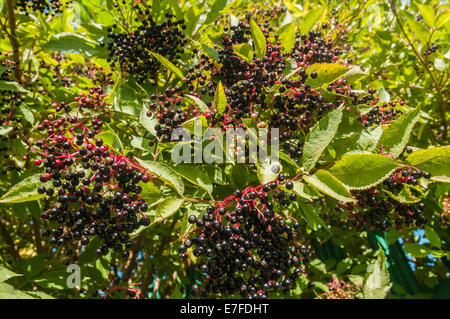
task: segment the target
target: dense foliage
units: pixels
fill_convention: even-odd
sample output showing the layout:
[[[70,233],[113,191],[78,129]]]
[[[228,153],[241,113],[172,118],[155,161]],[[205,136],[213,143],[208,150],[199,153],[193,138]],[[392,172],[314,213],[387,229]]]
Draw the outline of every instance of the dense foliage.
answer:
[[[0,0],[0,121],[2,177],[0,184],[0,298],[388,298],[450,298],[449,212],[450,152],[448,128],[450,37],[450,5],[437,1],[256,1],[238,0],[186,1]],[[232,129],[279,128],[279,161],[250,161],[250,138],[238,137],[229,150],[219,136]],[[213,145],[239,161],[231,162],[199,157],[194,149]],[[173,153],[182,144],[193,146],[188,163],[175,163]],[[80,287],[70,287],[68,265],[80,266]],[[195,131],[214,128],[216,133],[198,139]]]

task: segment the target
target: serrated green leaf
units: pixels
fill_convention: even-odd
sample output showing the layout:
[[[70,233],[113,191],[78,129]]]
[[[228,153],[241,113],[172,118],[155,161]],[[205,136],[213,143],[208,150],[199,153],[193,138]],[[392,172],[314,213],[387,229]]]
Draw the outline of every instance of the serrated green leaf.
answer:
[[[252,35],[253,40],[255,47],[256,54],[259,59],[261,59],[265,56],[266,52],[266,39],[263,33],[257,24],[253,19],[250,19],[250,28]]]
[[[420,117],[420,106],[419,108],[414,109],[409,112],[404,114],[397,119],[386,128],[383,133],[378,143],[378,147],[383,147],[383,151],[386,152],[387,151],[396,158],[402,153],[409,140],[413,127]]]
[[[346,202],[357,202],[351,195],[347,188],[335,177],[327,171],[320,169],[312,176],[306,175],[302,177],[306,182],[325,194],[345,203]]]
[[[343,107],[341,106],[328,114],[324,117],[312,127],[306,138],[304,147],[303,152],[303,167],[307,173],[313,168],[320,157],[322,153],[334,137],[338,129],[340,123],[342,119],[342,115]]]
[[[145,169],[154,176],[157,176],[172,187],[182,196],[184,192],[184,185],[182,179],[177,175],[175,171],[163,163],[150,161],[146,160],[142,160],[135,158],[136,161]]]
[[[345,185],[351,189],[365,189],[376,185],[388,177],[399,165],[392,159],[390,157],[377,154],[349,154],[344,156],[331,167],[330,172],[332,174]]]

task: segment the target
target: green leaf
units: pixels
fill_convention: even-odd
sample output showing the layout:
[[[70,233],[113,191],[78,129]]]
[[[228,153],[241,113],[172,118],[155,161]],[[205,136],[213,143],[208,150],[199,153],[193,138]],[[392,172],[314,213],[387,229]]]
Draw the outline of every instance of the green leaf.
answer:
[[[226,110],[227,106],[227,99],[224,88],[221,82],[220,80],[217,86],[214,99],[214,103],[216,106],[219,115],[222,115],[225,110]]]
[[[432,28],[435,26],[436,17],[434,11],[432,7],[428,5],[417,4],[419,10],[422,16],[429,27]]]
[[[446,9],[448,10],[443,11],[442,13],[438,15],[437,20],[435,24],[436,28],[440,28],[441,27],[445,24],[450,20],[450,10]]]
[[[272,161],[271,162],[270,157],[266,157],[264,161],[265,162],[260,163],[258,160],[257,167],[257,173],[259,180],[261,184],[265,184],[274,180],[275,180],[278,175],[281,171],[282,167],[280,163],[276,161]],[[278,170],[276,169],[278,166]]]
[[[0,91],[9,91],[24,92],[28,92],[28,91],[24,89],[21,85],[14,81],[0,81]]]
[[[337,162],[333,166],[329,171],[345,185],[351,189],[365,189],[376,185],[388,177],[400,165],[390,158],[390,157],[377,154],[346,154]]]
[[[199,98],[193,95],[189,95],[187,94],[184,96],[186,96],[193,100],[202,112],[206,112],[210,110],[209,109],[207,105]]]
[[[40,180],[41,174],[36,174],[26,178],[9,189],[9,191],[0,198],[0,203],[4,204],[19,203],[33,201],[44,197],[46,195],[37,193],[37,188],[43,184]]]
[[[218,51],[211,47],[205,44],[201,43],[203,50],[205,50],[208,55],[217,61],[219,60],[219,55]]]
[[[352,66],[342,77],[344,79],[350,84],[354,83],[357,80],[368,75],[369,74],[361,70],[361,68],[356,66]]]
[[[304,183],[299,181],[293,181],[293,190],[297,195],[310,202],[311,202],[315,199],[319,198],[318,197],[315,190],[311,188]]]
[[[433,176],[445,176],[450,177],[450,146],[443,146],[441,147],[435,147],[427,149],[420,150],[412,153],[407,156],[406,161],[407,164],[415,167],[423,171],[429,172]]]
[[[428,256],[431,252],[432,254],[432,249],[429,248],[423,245],[421,245],[417,243],[412,243],[410,244],[405,244],[404,251],[405,253],[409,254],[414,257],[421,258]]]
[[[41,291],[26,291],[26,294],[39,299],[55,299],[55,298]]]
[[[380,124],[380,126],[370,127],[364,130],[359,137],[357,143],[359,147],[363,150],[371,152],[375,151],[378,144],[378,142],[381,137],[383,133],[383,128]]]
[[[313,126],[306,138],[304,147],[303,152],[303,166],[306,172],[308,172],[313,168],[323,152],[328,145],[334,137],[338,129],[340,123],[342,119],[342,114],[343,108],[342,106],[329,113]]]
[[[389,102],[390,100],[390,95],[383,86],[382,88],[378,89],[378,93],[379,101],[380,103]]]
[[[185,11],[185,15],[184,15],[186,27],[185,32],[186,35],[192,35],[196,28],[200,17],[200,9],[196,6],[191,6]]]
[[[139,118],[139,122],[152,136],[156,136],[157,134],[155,127],[158,122],[155,116],[153,114],[152,117],[148,117],[146,113],[147,113],[146,109],[144,108],[142,108]]]
[[[363,293],[364,299],[384,299],[386,296],[391,286],[389,272],[386,265],[386,258],[381,248],[380,249],[375,263],[371,264],[367,269],[367,273],[364,281],[363,288]]]
[[[6,283],[2,282],[0,282],[0,299],[34,299],[33,297],[19,290],[17,290],[12,286]]]
[[[306,84],[310,85],[313,89],[329,84],[335,81],[344,75],[348,71],[348,67],[345,66],[339,63],[316,63],[309,66],[306,70],[307,74],[312,74],[310,73],[315,72],[319,75],[314,79],[309,75],[306,81]]]
[[[186,129],[191,133],[194,134],[195,130],[195,126],[196,127],[201,125],[202,128],[206,128],[208,126],[207,123],[206,117],[202,115],[191,119],[183,123],[181,126]]]
[[[179,198],[172,197],[168,197],[161,202],[156,211],[154,223],[160,222],[167,218],[171,216],[178,211],[181,206],[183,202],[183,199]]]
[[[13,126],[3,125],[4,126],[0,126],[0,136],[3,136],[11,132],[12,130],[13,132]]]
[[[46,50],[63,51],[70,51],[74,50],[83,54],[87,56],[91,56],[97,54],[99,50],[94,47],[99,44],[95,41],[91,40],[77,33],[65,32],[54,35],[47,43],[46,43],[41,47]]]
[[[400,194],[395,194],[387,190],[383,189],[383,190],[388,196],[401,203],[415,203],[420,201],[420,199],[413,196],[412,196],[411,192],[408,187],[403,187],[403,189],[398,193]]]
[[[327,171],[320,169],[315,174],[311,176],[306,175],[302,177],[306,182],[325,194],[345,203],[346,202],[357,202],[351,195],[347,188],[335,177]]]
[[[176,173],[190,182],[204,189],[207,193],[211,195],[213,188],[212,182],[209,176],[205,174],[198,165],[192,164],[179,164],[171,167]]]
[[[413,34],[410,35],[411,38],[415,38],[418,41],[422,41],[422,43],[426,42],[429,38],[431,34],[429,30],[424,24],[419,22],[415,20],[415,18],[410,17],[406,17],[407,24],[411,30]]]
[[[402,115],[387,127],[384,131],[378,143],[378,147],[383,147],[383,152],[390,151],[388,152],[396,158],[403,152],[404,148],[408,142],[413,128],[415,124],[418,120],[420,116],[420,106],[411,111]]]
[[[446,70],[448,67],[448,63],[446,63],[443,59],[437,58],[435,58],[434,63],[435,68],[440,71],[442,72]]]
[[[11,278],[18,276],[22,276],[24,275],[15,273],[0,265],[0,282],[2,282],[6,281]]]
[[[309,226],[315,231],[319,230],[319,226],[322,226],[323,228],[328,230],[325,225],[326,225],[322,219],[318,214],[318,210],[315,210],[313,206],[310,204],[300,204],[299,206],[301,210],[302,214],[303,217]]]
[[[285,52],[290,52],[294,48],[295,42],[295,20],[291,21],[286,27],[285,26],[281,32],[279,32],[279,37],[281,42],[282,48],[283,48]]]
[[[437,233],[431,226],[427,225],[425,227],[425,235],[428,240],[429,240],[431,245],[437,248],[441,249],[441,240],[438,234]]]
[[[259,59],[261,59],[265,56],[266,52],[266,39],[263,33],[255,21],[251,18],[250,21],[250,28],[252,35],[253,40],[255,47],[256,54]]]
[[[181,70],[171,62],[164,57],[157,53],[151,52],[152,55],[164,66],[175,74],[178,78],[182,79],[184,76]]]
[[[300,33],[303,34],[308,34],[315,24],[320,20],[326,9],[326,6],[322,5],[322,6],[307,13],[303,20],[301,21],[300,28]]]
[[[119,150],[121,145],[116,138],[115,134],[111,131],[108,130],[100,133],[96,135],[96,138],[99,138],[103,140],[104,144],[109,146],[110,148],[114,149]]]
[[[246,43],[243,43],[239,44],[233,45],[233,49],[234,53],[240,57],[248,62],[251,62],[253,59],[253,52],[252,47],[250,44]]]
[[[182,196],[184,192],[184,185],[182,179],[177,175],[175,171],[163,163],[150,161],[146,160],[142,160],[135,158],[136,161],[145,169],[150,173],[157,176],[172,187]]]

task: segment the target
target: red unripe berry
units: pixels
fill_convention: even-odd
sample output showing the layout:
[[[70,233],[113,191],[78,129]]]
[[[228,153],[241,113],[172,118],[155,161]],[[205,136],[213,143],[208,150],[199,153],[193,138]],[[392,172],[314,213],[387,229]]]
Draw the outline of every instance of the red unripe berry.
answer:
[[[37,166],[41,165],[42,161],[41,159],[35,159],[33,162],[34,165]]]
[[[55,160],[55,165],[56,167],[60,167],[62,163],[63,162],[59,159]]]

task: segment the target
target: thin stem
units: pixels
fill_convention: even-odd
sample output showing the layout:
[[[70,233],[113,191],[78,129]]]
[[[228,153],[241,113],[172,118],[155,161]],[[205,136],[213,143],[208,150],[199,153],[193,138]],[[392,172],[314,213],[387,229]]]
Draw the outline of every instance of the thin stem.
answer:
[[[14,10],[14,0],[6,0],[7,9],[9,26],[9,31],[8,35],[10,43],[13,49],[13,58],[15,63],[14,72],[16,80],[20,83],[25,84],[25,80],[22,76],[22,72],[20,62],[20,52],[19,47],[20,49],[19,43],[17,39],[16,32],[16,28],[17,28]]]

